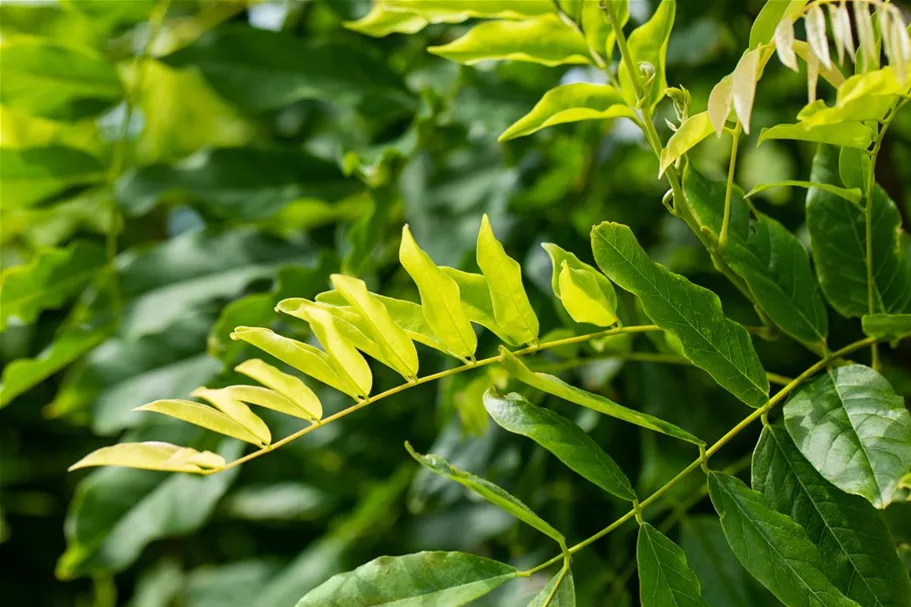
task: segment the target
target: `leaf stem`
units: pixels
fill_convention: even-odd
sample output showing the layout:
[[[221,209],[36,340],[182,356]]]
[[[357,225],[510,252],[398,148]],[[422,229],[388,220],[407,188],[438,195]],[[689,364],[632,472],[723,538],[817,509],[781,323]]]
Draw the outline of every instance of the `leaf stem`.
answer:
[[[729,165],[725,193],[725,198],[723,220],[718,242],[718,249],[719,253],[723,252],[727,245],[728,239],[728,235],[731,213],[733,187],[734,177],[739,146],[739,141],[742,130],[742,124],[738,121],[732,133],[732,140]]]
[[[637,508],[632,509],[611,523],[607,527],[569,548],[569,553],[574,554],[613,531],[635,517],[637,513],[652,505],[680,481],[694,471],[700,468],[704,461],[711,457],[736,436],[755,421],[767,413],[807,379],[834,361],[846,355],[869,346],[878,340],[869,337],[854,342],[834,352],[811,366],[781,389],[763,406],[755,410],[704,451],[705,455],[696,459],[669,481],[641,502]],[[558,555],[523,573],[529,576],[558,562],[563,555]]]
[[[277,449],[317,429],[347,416],[374,403],[414,387],[473,369],[500,362],[502,357],[496,355],[422,377],[399,385],[370,397],[359,400],[354,404],[277,441],[233,461],[221,468],[201,473],[207,475],[230,469]],[[537,344],[511,352],[515,356],[523,356],[536,353],[547,349],[589,341],[598,338],[612,335],[641,333],[661,330],[657,325],[638,325],[636,326],[617,327],[596,332]]]

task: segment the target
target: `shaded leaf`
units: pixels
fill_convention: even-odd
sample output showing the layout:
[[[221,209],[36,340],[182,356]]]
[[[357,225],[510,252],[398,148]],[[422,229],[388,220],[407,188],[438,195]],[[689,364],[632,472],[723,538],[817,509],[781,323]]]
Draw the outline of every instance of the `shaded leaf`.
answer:
[[[456,468],[440,457],[432,454],[422,455],[414,451],[407,441],[405,446],[411,456],[423,466],[435,474],[459,483],[473,492],[554,540],[565,548],[565,539],[562,534],[541,518],[522,502],[495,484],[482,478]]]
[[[549,66],[568,64],[586,64],[590,62],[588,46],[583,36],[565,24],[555,15],[543,15],[520,21],[496,21],[481,23],[460,38],[445,45],[428,47],[427,51],[450,60],[470,65],[487,60],[509,60],[533,62]]]
[[[98,159],[84,151],[62,146],[54,146],[16,149],[6,147],[0,148],[0,180],[2,180],[2,194],[5,212],[7,210],[31,206],[75,186],[83,186],[104,181],[105,177],[104,167]]]
[[[530,370],[516,357],[501,347],[500,353],[502,364],[512,376],[530,386],[563,399],[612,417],[698,445],[705,444],[699,438],[670,423],[645,413],[633,410],[618,404],[603,396],[583,390],[567,384],[555,376]]]
[[[640,599],[642,607],[708,606],[701,596],[699,580],[688,564],[683,550],[649,523],[642,523],[639,527],[636,551],[640,585]]]
[[[498,137],[500,142],[532,134],[544,128],[556,125],[586,120],[600,120],[623,117],[633,119],[637,118],[634,111],[626,105],[623,95],[614,86],[582,82],[562,85],[549,90],[534,107],[530,112],[514,123]]]
[[[769,385],[765,373],[746,331],[742,326],[726,318],[717,295],[699,286],[651,261],[628,227],[614,223],[604,222],[592,230],[592,245],[596,261],[604,273],[615,283],[638,297],[647,315],[660,327],[680,340],[686,356],[697,366],[708,372],[719,384],[750,406],[759,407],[768,400]]]
[[[568,467],[589,481],[611,494],[631,502],[637,498],[629,480],[612,458],[575,423],[548,409],[533,405],[518,393],[512,393],[504,396],[489,388],[483,398],[484,406],[495,422],[507,431],[530,438],[554,455]]]
[[[225,467],[225,461],[220,455],[207,451],[200,452],[194,449],[161,442],[143,442],[139,443],[121,443],[96,450],[69,467],[69,471],[87,467],[100,466],[113,466],[163,471],[201,473],[219,469]]]
[[[458,607],[484,595],[516,576],[517,570],[509,565],[469,554],[454,552],[422,552],[398,557],[380,557],[350,572],[338,574],[307,594],[297,603],[297,607],[374,607],[423,603],[437,607]]]
[[[844,493],[824,479],[801,454],[780,422],[764,428],[753,455],[752,484],[754,489],[764,494],[771,507],[791,517],[803,527],[820,552],[825,571],[832,582],[847,596],[861,605],[875,605],[879,607],[903,607],[911,593],[911,582],[894,548],[894,541],[876,510],[862,498]]]
[[[709,489],[712,502],[719,515],[724,533],[735,555],[744,567],[786,605],[804,605],[808,607],[858,607],[855,602],[845,597],[825,576],[819,553],[801,526],[790,518],[772,509],[763,495],[750,489],[740,480],[722,473],[712,472],[709,476]]]
[[[812,381],[801,385],[793,394],[784,408],[785,421],[788,432],[801,452],[822,476],[845,492],[863,496],[878,508],[885,508],[894,498],[899,478],[911,468],[911,416],[905,408],[903,398],[895,393],[888,381],[871,368],[855,364],[831,369]]]

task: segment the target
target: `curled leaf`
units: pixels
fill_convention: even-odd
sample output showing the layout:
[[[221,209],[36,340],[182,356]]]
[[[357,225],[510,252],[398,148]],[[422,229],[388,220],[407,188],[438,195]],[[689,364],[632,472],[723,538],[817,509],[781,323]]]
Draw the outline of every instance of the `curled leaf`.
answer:
[[[795,72],[799,71],[795,53],[793,49],[794,37],[794,25],[789,19],[785,19],[780,22],[775,31],[775,36],[776,52],[781,63]]]
[[[826,29],[826,18],[822,8],[818,5],[814,5],[807,10],[805,17],[805,24],[807,35],[807,40],[814,54],[819,60],[821,64],[828,68],[831,67],[831,61],[827,34]]]

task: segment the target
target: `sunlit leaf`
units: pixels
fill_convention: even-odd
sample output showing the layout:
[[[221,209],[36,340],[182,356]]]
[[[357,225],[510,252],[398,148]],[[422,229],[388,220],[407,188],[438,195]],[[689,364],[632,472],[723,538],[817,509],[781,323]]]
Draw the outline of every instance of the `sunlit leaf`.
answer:
[[[574,387],[552,375],[532,371],[516,357],[501,347],[500,354],[502,363],[509,373],[518,380],[532,387],[557,397],[617,419],[697,445],[703,445],[704,441],[675,425],[645,413],[622,406],[603,396]]]
[[[561,21],[556,15],[545,15],[521,21],[492,21],[479,24],[462,37],[445,45],[428,47],[428,51],[450,60],[471,65],[485,60],[508,60],[532,62],[550,66],[569,64],[586,64],[590,62],[589,51],[584,37]]]
[[[812,381],[801,385],[793,394],[784,408],[785,421],[788,432],[801,452],[824,478],[845,492],[863,496],[878,508],[884,508],[893,500],[898,481],[911,467],[911,416],[905,407],[903,398],[895,393],[888,381],[871,368],[856,364],[831,369]]]
[[[199,473],[217,470],[225,466],[225,461],[220,455],[207,451],[200,452],[194,449],[161,442],[142,442],[138,443],[121,443],[96,450],[69,467],[70,472],[80,468],[99,466],[115,466],[153,470]]]
[[[575,423],[548,409],[533,405],[518,393],[512,393],[504,396],[491,389],[484,394],[483,401],[487,411],[498,425],[510,432],[530,438],[554,455],[569,468],[605,491],[622,499],[633,501],[637,498],[629,480],[612,458]]]
[[[331,277],[333,286],[339,291],[352,307],[356,309],[370,329],[370,336],[383,350],[385,359],[392,363],[395,369],[406,378],[416,378],[419,364],[417,352],[412,341],[401,327],[394,322],[383,304],[372,294],[367,289],[366,285],[362,280],[334,273]]]
[[[317,420],[322,418],[322,406],[318,397],[303,381],[296,377],[281,371],[259,359],[250,359],[236,366],[234,370],[248,376],[281,395],[291,402],[296,413],[284,412],[301,417]],[[263,406],[260,402],[246,401]]]
[[[645,90],[641,91],[644,105],[652,108],[663,97],[667,84],[665,69],[667,46],[674,23],[676,11],[676,0],[662,0],[649,20],[637,28],[629,35],[628,48],[632,65],[638,70],[643,63],[650,65],[653,75],[644,82]],[[634,94],[633,79],[626,66],[626,62],[621,62],[618,73],[622,89],[629,103],[635,107],[637,101]],[[639,74],[639,81],[643,83],[643,75]]]
[[[381,557],[359,567],[353,571],[336,575],[306,595],[297,603],[297,607],[377,607],[399,605],[432,605],[436,607],[457,607],[471,602],[516,577],[518,571],[510,565],[464,553],[454,552],[422,552],[398,557]]]
[[[522,269],[518,262],[507,255],[502,245],[495,237],[486,213],[483,217],[477,243],[477,262],[487,282],[495,319],[498,326],[502,327],[512,335],[521,343],[530,343],[537,340],[539,331],[539,323],[536,315],[531,306],[522,281]]]
[[[791,187],[814,188],[830,193],[843,198],[855,204],[860,203],[862,196],[861,190],[857,188],[845,188],[825,183],[797,180],[787,180],[779,182],[758,185],[745,194],[743,198],[748,198],[767,190],[780,187]]]
[[[864,333],[871,337],[894,340],[908,337],[911,333],[911,314],[873,314],[862,316],[862,325]]]
[[[635,119],[635,113],[626,103],[622,94],[614,86],[588,83],[572,83],[556,87],[548,91],[528,114],[519,119],[500,135],[499,141],[504,141],[532,134],[542,129],[555,125],[586,120],[601,120],[622,117]]]
[[[485,327],[497,335],[501,340],[510,345],[516,346],[522,344],[521,336],[517,336],[505,327],[501,327],[494,318],[494,309],[490,292],[487,281],[483,275],[471,273],[447,267],[440,268],[458,284],[463,308],[471,321]]]
[[[863,124],[858,123],[840,124],[825,124],[814,126],[804,123],[782,124],[762,129],[759,138],[759,143],[770,140],[781,139],[795,140],[865,149],[873,142],[874,134],[871,128]]]
[[[764,427],[752,459],[752,487],[764,495],[772,507],[799,523],[819,549],[825,573],[837,588],[861,605],[901,606],[911,594],[911,582],[898,557],[887,527],[875,509],[862,498],[844,493],[824,479],[800,453],[781,423]]]
[[[112,63],[90,49],[37,38],[21,37],[14,40],[5,41],[0,56],[0,69],[4,76],[0,85],[0,103],[9,107],[23,110],[40,116],[70,120],[97,115],[124,95],[123,86]]]
[[[807,65],[808,75],[808,86],[815,92],[817,79],[820,76],[830,84],[837,88],[845,81],[845,76],[834,63],[828,67],[821,64],[819,60],[813,52],[808,43],[801,40],[795,40],[792,47],[796,55],[802,59]]]
[[[246,428],[264,444],[269,444],[271,440],[271,434],[268,427],[263,420],[256,415],[248,406],[236,398],[236,394],[229,388],[211,389],[201,387],[194,390],[190,395],[207,401],[226,415]]]
[[[527,506],[502,488],[487,480],[456,468],[442,458],[432,454],[422,455],[414,451],[410,444],[406,441],[405,446],[411,456],[423,466],[435,474],[453,481],[457,482],[491,503],[511,514],[520,520],[556,541],[560,546],[565,546],[565,539],[563,535],[535,513]]]
[[[750,574],[759,581],[786,605],[804,605],[810,607],[857,607],[856,603],[843,595],[826,577],[818,550],[808,537],[806,531],[791,518],[772,509],[763,495],[750,489],[740,479],[718,472],[709,474],[709,489],[712,502],[720,517],[723,530],[728,542],[737,558]]]
[[[688,117],[671,137],[662,151],[660,158],[659,176],[663,174],[665,170],[691,149],[710,135],[714,129],[711,117],[708,112],[702,112]],[[726,119],[728,108],[721,123]]]
[[[0,331],[4,331],[11,317],[27,324],[32,324],[43,310],[59,308],[85,288],[96,276],[106,264],[105,252],[101,246],[85,241],[77,241],[64,249],[50,249],[39,252],[29,264],[6,269],[0,276]]]
[[[721,79],[713,88],[709,96],[707,113],[714,128],[717,136],[721,135],[731,111],[733,102],[733,79],[731,74]]]
[[[688,564],[683,550],[649,523],[642,523],[639,527],[636,551],[640,585],[640,600],[642,607],[660,607],[676,605],[686,605],[694,607],[707,607],[707,603],[701,597],[699,580]]]
[[[628,227],[615,223],[605,222],[593,228],[592,243],[595,259],[602,271],[615,283],[638,297],[647,315],[660,327],[680,340],[686,355],[695,365],[708,372],[718,383],[747,404],[754,407],[762,406],[768,399],[769,384],[762,366],[745,329],[724,316],[719,298],[713,293],[664,268],[650,259]]]
[[[807,3],[807,0],[772,0],[764,3],[751,28],[749,42],[749,48],[754,48],[772,41],[777,29],[782,22],[792,23],[796,14],[800,12]]]
[[[462,306],[459,286],[454,279],[441,270],[423,250],[417,245],[407,225],[403,229],[399,255],[400,262],[417,286],[421,297],[421,312],[434,335],[438,339],[452,352],[464,358],[472,357],[477,347],[477,337]]]
[[[842,198],[814,188],[810,189],[807,196],[806,217],[814,261],[823,292],[830,303],[843,316],[858,317],[871,313],[902,313],[908,311],[911,304],[911,260],[899,250],[898,234],[901,218],[897,207],[881,187],[876,185],[872,198],[872,241],[871,245],[873,276],[873,310],[870,309],[868,288],[866,222],[864,209]],[[835,148],[822,147],[814,159],[810,180],[842,186],[838,171],[838,159]],[[840,125],[841,130],[850,125]]]
[[[755,95],[757,82],[759,76],[760,62],[762,51],[757,49],[746,51],[739,61],[732,75],[732,89],[733,107],[745,133],[750,134],[750,122]]]
[[[419,15],[389,10],[384,3],[377,2],[372,5],[369,13],[358,20],[343,22],[344,27],[363,34],[375,37],[384,37],[393,33],[399,33],[414,34],[426,27],[428,21]]]
[[[816,126],[848,122],[881,121],[896,102],[898,96],[906,93],[906,88],[896,78],[893,70],[888,68],[856,75],[845,80],[838,88],[835,105],[830,108],[821,100],[804,108],[797,116],[800,121],[810,126]]]
[[[0,176],[4,210],[29,207],[72,188],[102,182],[105,178],[104,168],[98,159],[84,151],[55,145],[56,146],[16,149],[4,147],[0,149]]]
[[[607,327],[617,323],[616,308],[617,304],[615,291],[610,283],[605,283],[610,287],[605,289],[602,281],[603,275],[594,271],[577,269],[570,266],[567,262],[563,262],[559,277],[561,301],[572,319],[577,322],[593,324],[597,326]]]
[[[226,414],[216,409],[193,401],[171,399],[155,401],[137,408],[138,411],[149,411],[158,413],[182,420],[209,430],[259,446],[267,443],[241,423],[233,419]]]

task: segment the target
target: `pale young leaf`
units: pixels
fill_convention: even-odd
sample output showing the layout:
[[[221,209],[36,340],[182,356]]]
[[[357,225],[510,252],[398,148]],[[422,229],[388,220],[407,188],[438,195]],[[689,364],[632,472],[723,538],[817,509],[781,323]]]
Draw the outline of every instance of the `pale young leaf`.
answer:
[[[268,445],[271,441],[271,433],[263,420],[253,413],[249,407],[235,398],[225,389],[210,389],[201,387],[194,390],[190,395],[207,401],[226,415],[246,428],[262,442]]]
[[[708,112],[702,112],[688,117],[671,137],[660,155],[659,178],[665,170],[691,149],[710,135],[714,129],[711,118]]]
[[[796,55],[793,49],[794,37],[794,24],[789,20],[782,20],[777,27],[775,31],[775,36],[776,52],[781,63],[795,72],[799,71]]]
[[[821,64],[828,68],[831,67],[831,61],[827,33],[825,13],[820,5],[813,5],[807,11],[805,17],[805,24],[807,35],[807,40],[814,54],[819,60]]]
[[[833,42],[836,49],[839,64],[843,63],[845,50],[843,23],[839,16],[839,8],[836,4],[832,3],[828,5],[829,18],[833,37]]]
[[[732,77],[732,93],[734,110],[746,134],[750,134],[750,123],[760,65],[761,49],[757,48],[744,53],[737,65]]]
[[[858,35],[858,42],[864,62],[864,72],[879,64],[879,55],[876,44],[873,23],[867,2],[852,2],[855,19],[855,25]]]
[[[213,408],[193,401],[172,399],[168,400],[160,400],[138,407],[136,411],[150,411],[169,416],[215,432],[259,446],[267,444],[242,424],[234,420],[227,415]]]
[[[283,372],[259,359],[250,359],[236,366],[234,370],[255,380],[289,400],[297,410],[303,412],[303,417],[318,420],[322,418],[322,405],[316,394],[299,378]]]
[[[733,86],[732,75],[727,75],[714,86],[709,96],[707,112],[711,123],[715,129],[716,135],[720,137],[732,108],[733,98]]]
[[[600,273],[572,268],[564,261],[559,276],[561,301],[572,319],[580,323],[587,323],[603,327],[611,326],[617,322],[616,309],[616,294],[609,282],[605,281],[609,288],[604,290],[602,282],[598,280]]]
[[[224,468],[226,462],[220,455],[207,451],[202,452],[189,448],[162,442],[142,442],[140,443],[122,443],[96,450],[69,467],[69,471],[87,467],[104,466],[116,466],[150,470],[177,472],[202,473],[209,472]]]

